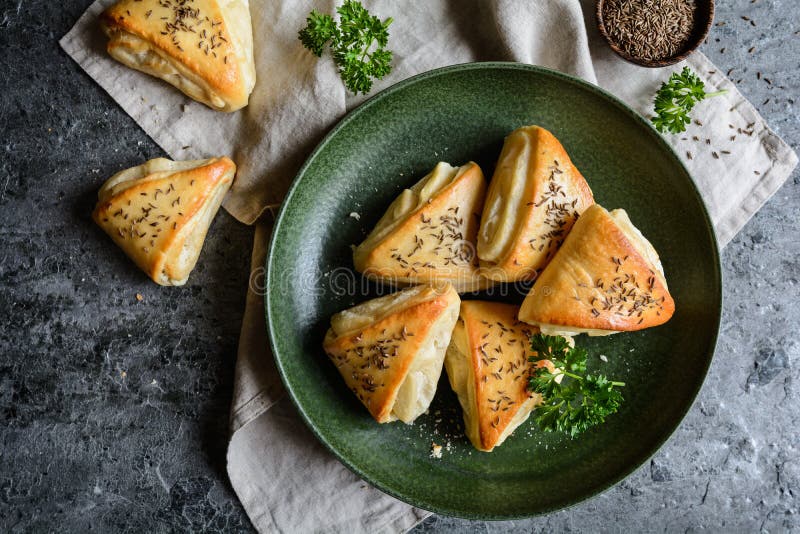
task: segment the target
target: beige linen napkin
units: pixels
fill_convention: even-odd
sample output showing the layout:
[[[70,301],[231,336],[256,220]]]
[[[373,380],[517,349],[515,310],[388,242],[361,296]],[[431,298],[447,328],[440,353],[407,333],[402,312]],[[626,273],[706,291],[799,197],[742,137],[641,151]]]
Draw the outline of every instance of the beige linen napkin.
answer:
[[[94,3],[60,44],[117,101],[167,153],[177,160],[231,154],[239,166],[236,183],[223,206],[243,223],[254,223],[269,204],[280,202],[300,165],[323,135],[342,116],[365,98],[347,95],[329,58],[319,60],[303,49],[296,37],[310,8],[332,13],[337,1],[265,0],[251,2],[258,81],[248,108],[233,114],[217,113],[191,101],[166,84],[119,65],[108,57],[95,20],[100,11],[114,0],[100,0]],[[232,409],[228,469],[231,482],[254,525],[262,532],[399,532],[408,529],[428,514],[383,494],[357,478],[330,455],[305,427],[286,398],[269,351],[263,316],[263,263],[271,218],[266,214],[256,228],[250,285],[241,336]],[[390,47],[395,53],[393,74],[377,83],[373,93],[413,74],[445,65],[481,60],[504,60],[538,64],[574,74],[610,91],[647,116],[660,83],[682,64],[669,69],[645,69],[620,61],[601,40],[594,25],[593,0],[524,1],[520,0],[420,0],[403,2],[380,0],[363,2],[380,18],[392,16]],[[794,152],[770,130],[752,106],[707,58],[696,52],[686,63],[705,80],[709,91],[726,88],[730,93],[699,104],[692,115],[705,126],[691,125],[685,135],[666,136],[689,169],[709,208],[721,244],[725,244],[784,182],[798,161]]]

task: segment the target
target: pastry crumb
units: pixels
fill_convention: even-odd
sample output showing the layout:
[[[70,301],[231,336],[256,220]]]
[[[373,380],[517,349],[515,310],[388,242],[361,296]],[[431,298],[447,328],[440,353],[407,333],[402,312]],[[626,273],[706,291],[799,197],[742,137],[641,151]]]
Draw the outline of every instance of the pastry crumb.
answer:
[[[138,302],[139,300],[139,302],[143,301],[143,296],[139,293],[137,293],[135,297]]]
[[[430,457],[437,459],[440,459],[442,456],[442,446],[437,444],[433,441],[431,447]]]
[[[348,216],[358,221],[361,217],[359,213],[355,212],[351,212]]]

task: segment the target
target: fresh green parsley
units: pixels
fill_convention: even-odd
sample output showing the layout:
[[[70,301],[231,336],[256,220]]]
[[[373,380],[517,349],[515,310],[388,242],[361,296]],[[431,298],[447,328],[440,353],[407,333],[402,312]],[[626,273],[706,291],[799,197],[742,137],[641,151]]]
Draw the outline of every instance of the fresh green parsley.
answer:
[[[543,396],[543,402],[533,412],[533,418],[538,427],[545,431],[562,431],[573,437],[593,426],[604,422],[606,417],[616,412],[623,401],[623,397],[619,389],[625,385],[623,382],[612,381],[602,374],[592,375],[587,373],[588,351],[577,347],[570,347],[565,338],[558,336],[536,335],[531,336],[531,347],[535,354],[528,359],[533,363],[548,359],[553,365],[552,371],[546,367],[535,368],[529,379],[528,389]]]
[[[391,17],[382,22],[378,17],[372,16],[357,0],[347,0],[336,10],[339,16],[338,25],[332,16],[312,10],[307,19],[307,26],[299,32],[299,38],[303,45],[318,57],[322,56],[325,46],[329,45],[340,75],[347,89],[354,94],[362,93],[366,94],[371,90],[374,79],[381,79],[391,71],[392,52],[386,49],[389,35],[388,28],[392,21]]]
[[[655,116],[650,119],[660,133],[670,132],[674,134],[684,132],[691,120],[689,115],[695,104],[699,101],[726,93],[726,90],[710,93],[706,93],[704,89],[704,82],[694,73],[687,66],[679,73],[673,73],[669,79],[663,83],[655,97],[654,106]]]

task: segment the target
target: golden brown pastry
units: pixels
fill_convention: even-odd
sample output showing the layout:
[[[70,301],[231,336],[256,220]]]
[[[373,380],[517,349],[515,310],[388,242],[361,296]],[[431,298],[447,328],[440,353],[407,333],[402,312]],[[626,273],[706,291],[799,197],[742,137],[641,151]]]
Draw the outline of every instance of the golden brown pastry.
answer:
[[[509,282],[534,279],[555,254],[580,213],[594,202],[592,193],[585,179],[575,167],[561,144],[549,131],[537,126],[525,126],[512,132],[506,139],[489,188],[482,216],[477,250],[484,275],[494,280]]]
[[[323,343],[324,349],[338,369],[348,386],[365,406],[379,424],[399,419],[409,424],[427,409],[434,395],[441,372],[445,353],[458,313],[460,298],[449,283],[437,289],[427,286],[414,286],[384,297],[374,299],[334,315]]]
[[[541,396],[527,390],[530,365],[528,359],[532,354],[529,337],[538,330],[517,320],[518,306],[503,303],[476,301],[462,301],[460,312],[445,358],[445,366],[452,389],[456,392],[462,407],[467,437],[478,450],[489,452],[504,441],[515,429],[527,419],[531,412],[541,401]]]
[[[404,190],[391,205],[364,242],[355,249],[354,258],[355,268],[370,278],[397,284],[451,282],[458,292],[473,291],[490,285],[490,281],[480,276],[475,248],[476,238],[485,191],[485,181],[480,167],[472,161],[460,167],[453,167],[441,161],[431,172],[411,188]]]
[[[99,200],[93,214],[94,219],[138,266],[159,285],[183,285],[197,262],[207,231],[225,195],[232,183],[237,168],[230,159],[224,157],[205,160],[176,162],[161,158],[151,160],[142,165],[117,173],[102,186],[98,194]]]
[[[233,111],[246,106],[255,83],[255,72],[252,30],[248,0],[122,0],[101,14],[101,26],[110,39],[107,48],[110,55],[125,65],[162,79],[176,87],[190,97],[216,110]]]
[[[581,215],[558,252],[542,273],[521,306],[519,319],[540,328],[543,333],[554,335],[586,333],[593,336],[610,334],[620,331],[633,331],[663,324],[674,314],[675,304],[669,292],[659,257],[654,248],[632,224],[624,210],[607,211],[599,205],[593,205]]]

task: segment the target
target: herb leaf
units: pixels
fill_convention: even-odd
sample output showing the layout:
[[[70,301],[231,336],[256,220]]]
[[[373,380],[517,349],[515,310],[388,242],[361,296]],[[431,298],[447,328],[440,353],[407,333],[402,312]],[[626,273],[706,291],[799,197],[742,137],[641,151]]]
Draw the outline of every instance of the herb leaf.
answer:
[[[551,365],[537,366],[530,375],[528,389],[543,396],[543,403],[533,411],[533,417],[538,427],[545,431],[562,431],[573,437],[593,426],[603,423],[608,416],[616,412],[624,399],[619,389],[624,383],[609,380],[605,375],[587,375],[588,352],[583,349],[569,346],[566,339],[562,337],[537,334],[531,337],[531,347],[536,354],[528,359],[533,363],[549,361]]]
[[[310,50],[318,57],[321,57],[325,45],[335,37],[338,41],[338,29],[334,20],[330,15],[324,15],[313,9],[307,17],[307,26],[299,32],[299,38],[304,46]]]
[[[691,121],[689,114],[696,103],[707,98],[724,94],[726,90],[710,93],[706,93],[704,89],[704,82],[694,73],[687,66],[679,73],[673,73],[667,81],[662,84],[655,97],[654,104],[654,111],[656,115],[650,119],[661,134],[667,131],[674,133],[680,133],[685,131],[686,127]]]
[[[367,93],[371,90],[374,79],[381,79],[391,71],[392,52],[386,49],[389,35],[388,28],[392,21],[391,17],[383,21],[368,12],[358,0],[346,0],[337,10],[339,17],[339,24],[329,15],[323,15],[313,9],[307,18],[306,27],[299,32],[299,38],[303,45],[320,58],[327,43],[329,44],[340,75],[347,89],[354,94]]]

